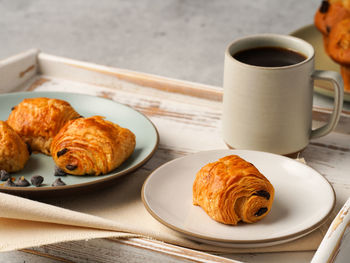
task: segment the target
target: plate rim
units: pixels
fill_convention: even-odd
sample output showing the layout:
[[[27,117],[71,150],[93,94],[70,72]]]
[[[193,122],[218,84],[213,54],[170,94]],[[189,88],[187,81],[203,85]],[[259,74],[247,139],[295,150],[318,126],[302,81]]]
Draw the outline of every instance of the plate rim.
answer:
[[[177,158],[165,163],[154,170],[146,179],[142,187],[141,192],[141,198],[145,208],[157,221],[170,228],[176,231],[189,237],[189,238],[193,237],[202,240],[203,242],[208,241],[220,243],[227,244],[235,244],[240,245],[244,244],[249,245],[268,243],[274,243],[280,241],[287,241],[296,239],[305,235],[315,230],[325,223],[334,210],[336,202],[336,195],[333,187],[331,183],[316,170],[308,165],[299,162],[297,163],[308,168],[316,172],[330,187],[332,191],[333,195],[333,202],[331,207],[327,214],[319,221],[314,224],[306,229],[292,234],[286,235],[282,237],[270,238],[255,240],[235,240],[216,238],[206,236],[188,231],[173,225],[169,223],[164,220],[154,212],[152,210],[148,205],[145,196],[145,187],[149,180],[155,172],[168,164],[185,158],[190,155],[194,155],[202,153],[217,152],[222,151],[235,153],[244,151],[245,152],[250,152],[261,153],[281,157],[290,161],[298,162],[297,161],[288,157],[276,154],[266,152],[250,150],[216,149],[217,150],[202,151]]]
[[[30,94],[38,94],[38,96],[31,96],[31,98],[40,97],[40,94],[55,94],[81,96],[95,98],[112,102],[125,107],[130,110],[134,111],[144,117],[151,125],[154,129],[156,137],[156,140],[152,150],[150,152],[144,159],[135,165],[119,172],[119,173],[105,177],[96,176],[97,180],[92,181],[88,182],[70,185],[58,186],[35,187],[12,187],[0,186],[0,192],[13,193],[23,193],[54,192],[70,190],[77,188],[82,188],[100,184],[110,181],[132,172],[136,170],[147,162],[153,155],[157,149],[159,144],[159,133],[154,123],[145,115],[139,111],[129,106],[113,100],[101,97],[88,94],[74,92],[54,91],[20,91],[22,92],[4,93],[0,94],[0,101],[2,97],[11,96]]]

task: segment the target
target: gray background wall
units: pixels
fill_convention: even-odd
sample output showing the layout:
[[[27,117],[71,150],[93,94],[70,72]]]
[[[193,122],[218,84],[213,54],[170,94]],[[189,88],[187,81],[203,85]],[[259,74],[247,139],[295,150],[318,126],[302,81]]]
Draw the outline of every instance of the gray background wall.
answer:
[[[236,38],[245,35],[259,33],[276,33],[287,34],[296,29],[313,22],[313,16],[321,1],[317,0],[259,0],[255,1],[239,0],[137,0],[133,1],[121,0],[63,0],[59,1],[45,0],[30,1],[26,0],[0,0],[0,59],[34,47],[51,54],[117,67],[220,86],[222,82],[223,64],[223,53],[227,44]]]

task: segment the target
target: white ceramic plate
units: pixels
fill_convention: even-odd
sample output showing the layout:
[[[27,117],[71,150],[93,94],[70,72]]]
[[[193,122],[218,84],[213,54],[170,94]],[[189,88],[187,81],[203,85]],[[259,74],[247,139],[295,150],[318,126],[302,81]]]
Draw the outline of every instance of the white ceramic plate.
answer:
[[[168,162],[154,171],[143,184],[142,197],[145,207],[153,217],[165,225],[195,240],[221,246],[240,247],[250,247],[267,246],[286,242],[300,237],[319,227],[331,213],[335,203],[335,197],[333,189],[326,179],[316,171],[308,166],[289,158],[278,155],[263,152],[243,150],[215,150],[193,154]],[[231,154],[235,154],[252,163],[269,179],[275,189],[275,197],[272,209],[268,215],[259,222],[252,224],[241,223],[236,226],[231,226],[219,223],[213,220],[198,206],[192,205],[192,185],[198,170],[203,166],[208,163]]]

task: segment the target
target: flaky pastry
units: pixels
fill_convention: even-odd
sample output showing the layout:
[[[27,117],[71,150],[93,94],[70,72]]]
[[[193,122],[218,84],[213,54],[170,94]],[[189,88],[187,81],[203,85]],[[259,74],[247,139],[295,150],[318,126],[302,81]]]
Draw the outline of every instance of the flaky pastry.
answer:
[[[26,144],[14,130],[4,121],[0,121],[0,170],[4,170],[8,172],[16,172],[22,170],[27,162],[29,158],[29,152]]]
[[[57,166],[66,173],[76,175],[96,175],[105,174],[113,170],[123,163],[133,152],[136,144],[135,135],[129,130],[111,122],[106,120],[100,116],[95,116],[87,118],[81,118],[69,121],[60,131],[55,137],[52,143],[51,148],[52,156]]]
[[[7,122],[21,137],[24,141],[30,145],[32,150],[44,153],[45,154],[50,155],[50,146],[53,138],[68,120],[74,119],[80,116],[72,107],[68,102],[62,100],[46,98],[42,97],[43,98],[27,98],[13,108],[8,118]]]
[[[350,33],[349,29],[350,23],[350,0],[331,0],[327,1],[323,0],[315,15],[314,20],[315,25],[322,34],[323,38],[324,49],[329,56],[337,63],[340,65],[342,75],[344,82],[344,91],[350,91]]]
[[[260,220],[268,214],[271,209],[274,197],[274,188],[266,177],[260,173],[255,166],[236,155],[231,155],[222,158],[215,162],[206,165],[200,169],[196,176],[193,186],[193,204],[201,206],[204,210],[212,219],[225,224],[235,225],[241,221],[248,223],[253,223]]]

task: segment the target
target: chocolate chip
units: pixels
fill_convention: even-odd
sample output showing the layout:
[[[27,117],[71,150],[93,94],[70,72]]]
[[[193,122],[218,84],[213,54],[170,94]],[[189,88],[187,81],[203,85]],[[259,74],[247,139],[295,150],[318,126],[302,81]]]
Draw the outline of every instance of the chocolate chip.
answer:
[[[58,178],[53,182],[52,186],[62,186],[67,185],[60,179],[62,178]]]
[[[328,10],[330,5],[328,1],[325,0],[321,2],[321,5],[319,9],[320,13],[326,13]]]
[[[326,26],[326,32],[329,34],[331,30],[332,29],[328,26]]]
[[[12,112],[15,108],[15,107],[14,105],[11,109]]]
[[[76,165],[72,165],[68,164],[70,165],[66,165],[66,169],[70,170],[71,171],[75,170],[78,166]]]
[[[66,148],[62,149],[63,150],[57,152],[57,158],[58,158],[68,152],[68,150],[69,149]]]
[[[267,207],[263,207],[259,209],[255,214],[256,217],[257,215],[257,217],[262,215],[267,212],[268,208]]]
[[[60,167],[55,166],[55,169],[54,176],[63,176],[67,175],[66,172],[59,168]]]
[[[19,177],[16,183],[16,186],[22,187],[26,187],[30,185],[30,184],[24,177],[24,176],[20,177]]]
[[[6,181],[10,178],[10,174],[5,170],[0,170],[0,180],[2,181]]]
[[[38,175],[37,176],[33,176],[31,179],[32,186],[33,185],[35,186],[38,187],[43,183],[44,179],[42,176]]]
[[[29,143],[27,142],[26,141],[26,145],[30,156],[32,153],[32,149]]]
[[[12,180],[12,178],[9,178],[4,185],[4,186],[9,187],[16,187],[17,186]]]
[[[268,200],[270,199],[270,195],[267,191],[263,190],[260,190],[258,191],[252,195],[256,195],[259,196],[264,197]]]

